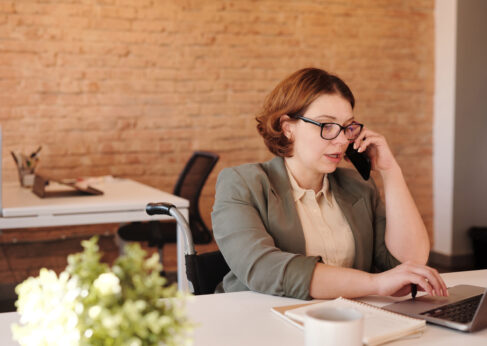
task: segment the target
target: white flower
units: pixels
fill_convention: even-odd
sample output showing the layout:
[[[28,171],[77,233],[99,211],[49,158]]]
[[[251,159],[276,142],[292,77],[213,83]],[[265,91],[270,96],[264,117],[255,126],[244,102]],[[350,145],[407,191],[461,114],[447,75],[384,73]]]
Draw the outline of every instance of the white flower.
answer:
[[[117,276],[110,272],[111,273],[104,273],[99,275],[98,277],[93,283],[94,288],[103,296],[106,295],[117,294],[121,292],[120,281]]]
[[[41,269],[40,274],[38,278],[30,278],[20,285],[18,287],[19,298],[18,303],[18,311],[21,315],[20,324],[12,326],[14,338],[22,345],[77,345],[80,338],[80,334],[78,328],[78,317],[74,310],[80,290],[77,287],[75,279],[70,279],[68,274],[64,272],[58,277],[55,272],[51,270]]]
[[[90,318],[95,319],[100,315],[101,311],[101,307],[98,305],[94,305],[96,306],[92,306],[88,311],[88,315],[89,313]]]

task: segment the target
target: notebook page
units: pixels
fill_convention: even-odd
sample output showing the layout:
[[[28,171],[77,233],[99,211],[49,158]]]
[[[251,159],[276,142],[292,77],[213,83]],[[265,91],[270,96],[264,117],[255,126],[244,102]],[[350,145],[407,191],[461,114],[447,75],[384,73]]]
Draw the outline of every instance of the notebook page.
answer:
[[[339,297],[334,300],[323,302],[285,311],[284,315],[299,322],[303,323],[306,310],[324,307],[353,308],[363,313],[364,317],[364,335],[363,342],[369,345],[376,345],[424,330],[425,326],[425,321],[412,318],[389,312],[367,304]]]

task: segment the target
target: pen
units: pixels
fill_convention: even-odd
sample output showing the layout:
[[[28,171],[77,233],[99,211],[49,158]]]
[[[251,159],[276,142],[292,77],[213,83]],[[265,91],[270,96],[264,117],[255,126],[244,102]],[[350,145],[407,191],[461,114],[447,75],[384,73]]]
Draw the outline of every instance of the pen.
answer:
[[[411,291],[412,299],[414,300],[417,294],[417,285],[415,284],[411,284]]]
[[[30,158],[32,159],[36,157],[41,150],[42,148],[42,146],[39,146],[36,151],[31,153]]]
[[[11,154],[14,160],[17,165],[19,164],[16,154],[12,151],[11,150]]]

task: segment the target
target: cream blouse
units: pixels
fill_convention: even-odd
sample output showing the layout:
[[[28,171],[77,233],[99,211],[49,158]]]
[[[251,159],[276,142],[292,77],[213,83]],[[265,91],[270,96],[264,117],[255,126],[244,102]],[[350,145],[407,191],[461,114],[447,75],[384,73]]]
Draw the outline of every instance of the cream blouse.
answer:
[[[322,189],[316,194],[312,189],[307,190],[300,187],[286,165],[287,172],[291,183],[294,199],[303,230],[306,244],[306,255],[313,256],[321,256],[325,264],[343,267],[352,267],[355,256],[355,246],[353,234],[347,221],[345,218],[330,189],[327,175],[324,176]]]

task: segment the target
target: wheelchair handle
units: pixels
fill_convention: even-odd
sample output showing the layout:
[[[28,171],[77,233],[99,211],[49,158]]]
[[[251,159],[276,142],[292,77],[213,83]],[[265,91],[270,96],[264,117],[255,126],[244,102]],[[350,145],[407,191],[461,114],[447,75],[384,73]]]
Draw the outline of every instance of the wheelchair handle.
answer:
[[[148,203],[146,206],[146,213],[149,215],[153,215],[157,214],[164,215],[170,215],[170,209],[175,207],[174,205],[169,203],[162,202],[160,203]]]
[[[158,203],[148,203],[146,206],[146,213],[149,215],[156,215],[154,214],[163,215],[169,215],[175,218],[178,225],[182,231],[184,236],[185,244],[185,255],[192,255],[196,253],[194,247],[192,235],[188,222],[178,209],[172,204],[163,202]]]

